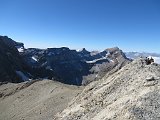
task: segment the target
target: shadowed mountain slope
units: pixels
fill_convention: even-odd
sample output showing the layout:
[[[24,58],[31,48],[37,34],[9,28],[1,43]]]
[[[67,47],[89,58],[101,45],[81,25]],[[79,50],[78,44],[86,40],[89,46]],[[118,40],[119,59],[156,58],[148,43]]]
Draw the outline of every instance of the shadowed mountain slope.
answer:
[[[5,36],[0,36],[0,82],[6,82],[4,81],[13,82],[20,82],[30,79],[24,75],[28,73],[26,71],[27,67],[19,54],[18,50],[17,50],[16,46],[23,46],[23,44],[22,43],[18,43],[9,38]]]
[[[19,82],[26,81],[30,79],[49,79],[59,81],[66,84],[77,85],[86,85],[93,81],[101,79],[106,73],[110,73],[111,74],[122,68],[124,66],[130,62],[130,61],[125,55],[118,47],[110,48],[107,49],[101,52],[91,52],[87,51],[84,47],[81,51],[71,50],[67,47],[57,48],[49,48],[45,49],[31,48],[25,49],[23,43],[16,42],[13,40],[5,36],[0,36],[0,65],[2,66],[0,69],[0,82]]]

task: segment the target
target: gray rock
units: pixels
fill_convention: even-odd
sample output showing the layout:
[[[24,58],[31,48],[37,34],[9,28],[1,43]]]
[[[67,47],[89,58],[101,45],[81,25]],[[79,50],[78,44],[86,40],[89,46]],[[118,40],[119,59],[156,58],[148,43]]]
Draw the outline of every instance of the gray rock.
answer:
[[[106,74],[101,80],[93,82],[86,86],[82,93],[72,100],[67,108],[55,116],[55,120],[78,120],[76,119],[85,120],[89,120],[87,119],[94,120],[159,120],[160,118],[160,80],[155,78],[160,78],[160,65],[147,65],[143,64],[144,59],[140,58],[142,59],[137,59],[125,66],[120,70],[111,75]],[[148,76],[154,76],[154,80],[150,81],[147,81]],[[146,86],[145,83],[149,83],[151,85]],[[157,84],[152,84],[154,82]]]

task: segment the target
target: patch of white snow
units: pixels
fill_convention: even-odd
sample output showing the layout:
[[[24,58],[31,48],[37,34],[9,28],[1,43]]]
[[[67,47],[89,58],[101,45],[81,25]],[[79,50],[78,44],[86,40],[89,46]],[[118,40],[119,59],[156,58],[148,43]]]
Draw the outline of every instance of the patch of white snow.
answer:
[[[32,60],[36,61],[37,62],[38,61],[36,57],[32,56],[32,58],[31,56]]]
[[[24,48],[22,47],[16,49],[20,52],[24,52]]]

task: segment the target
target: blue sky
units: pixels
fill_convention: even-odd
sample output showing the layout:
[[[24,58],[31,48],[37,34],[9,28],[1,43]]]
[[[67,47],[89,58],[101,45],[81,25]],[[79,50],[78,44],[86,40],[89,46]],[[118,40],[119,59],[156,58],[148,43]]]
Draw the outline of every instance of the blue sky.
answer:
[[[65,46],[69,47],[73,49],[79,49],[84,47],[90,50],[102,50],[106,48],[111,47],[117,46],[125,51],[144,51],[155,52],[160,53],[160,0],[0,0],[0,35],[6,35],[13,39],[24,43],[26,47],[36,47],[40,48],[55,47]]]

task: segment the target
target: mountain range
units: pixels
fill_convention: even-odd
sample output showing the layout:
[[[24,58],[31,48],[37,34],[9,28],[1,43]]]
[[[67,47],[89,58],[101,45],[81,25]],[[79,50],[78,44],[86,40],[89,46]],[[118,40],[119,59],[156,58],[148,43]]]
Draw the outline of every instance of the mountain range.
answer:
[[[72,50],[66,47],[58,48],[49,48],[45,49],[31,48],[24,48],[24,44],[22,43],[16,42],[10,38],[6,36],[0,36],[0,42],[1,48],[0,52],[3,54],[0,54],[1,73],[0,80],[2,82],[8,81],[9,82],[19,82],[26,81],[32,79],[49,79],[59,81],[63,83],[77,85],[84,85],[89,84],[89,83],[98,79],[102,78],[105,74],[107,72],[111,74],[120,69],[125,65],[129,63],[130,61],[125,55],[118,47],[110,48],[107,49],[101,52],[94,52],[96,51],[91,52],[87,51],[84,47],[83,49],[78,51],[74,50]]]
[[[159,54],[151,53],[127,52],[125,53],[117,47],[112,48],[108,48],[101,52],[95,51],[88,51],[84,48],[81,50],[72,50],[66,47],[41,49],[35,48],[25,48],[23,43],[17,42],[6,36],[0,36],[0,111],[0,119],[5,120],[160,120],[160,65],[158,64]],[[146,62],[146,57],[154,58],[155,62],[150,63]]]

